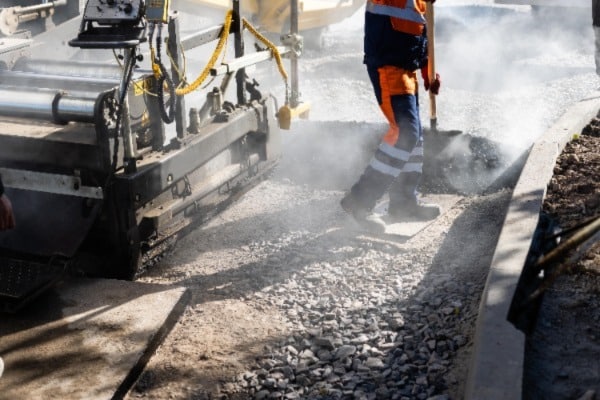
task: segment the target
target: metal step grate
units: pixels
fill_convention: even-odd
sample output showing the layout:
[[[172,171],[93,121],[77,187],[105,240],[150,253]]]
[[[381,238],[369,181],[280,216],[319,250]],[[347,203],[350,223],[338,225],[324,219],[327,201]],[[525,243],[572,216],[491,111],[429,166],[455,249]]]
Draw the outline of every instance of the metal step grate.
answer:
[[[0,309],[7,311],[17,308],[27,302],[47,288],[57,282],[63,275],[66,269],[65,264],[57,262],[44,262],[0,257]]]

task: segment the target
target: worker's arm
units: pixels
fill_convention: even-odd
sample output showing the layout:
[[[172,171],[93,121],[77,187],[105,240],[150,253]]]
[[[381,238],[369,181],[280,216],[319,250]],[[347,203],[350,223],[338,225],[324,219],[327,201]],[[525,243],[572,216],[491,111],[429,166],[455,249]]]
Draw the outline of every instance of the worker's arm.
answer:
[[[11,229],[15,227],[15,221],[11,202],[8,198],[4,193],[4,186],[0,177],[0,231],[3,230]]]

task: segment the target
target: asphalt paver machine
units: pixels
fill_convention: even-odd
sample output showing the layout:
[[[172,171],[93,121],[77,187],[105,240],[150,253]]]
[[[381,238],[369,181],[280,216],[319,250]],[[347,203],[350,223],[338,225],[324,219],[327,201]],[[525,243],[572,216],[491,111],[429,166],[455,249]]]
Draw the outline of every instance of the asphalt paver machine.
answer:
[[[276,164],[280,154],[280,123],[278,114],[291,119],[300,105],[290,86],[280,57],[298,58],[303,43],[297,33],[297,11],[292,13],[291,32],[282,46],[274,46],[240,15],[240,1],[234,1],[222,24],[201,29],[182,37],[177,14],[167,0],[89,0],[84,3],[61,0],[54,2],[16,4],[1,8],[0,41],[0,172],[15,211],[17,229],[0,233],[0,310],[15,311],[70,270],[94,276],[132,279],[144,264],[163,252],[182,231],[214,214],[262,178]],[[57,40],[87,56],[40,58],[41,53],[54,52],[35,35],[53,29],[49,21],[64,12],[76,14],[78,29]],[[279,108],[275,95],[260,92],[257,81],[247,74],[247,67],[276,59],[285,81],[285,105]],[[185,76],[185,68],[197,69],[187,61],[184,53],[207,45],[214,52],[201,74],[193,81]],[[235,54],[228,60],[216,60],[229,39]],[[250,32],[258,39],[254,51],[246,53],[244,39]],[[207,77],[213,79],[211,86],[201,86]],[[226,100],[230,85],[234,100]]]

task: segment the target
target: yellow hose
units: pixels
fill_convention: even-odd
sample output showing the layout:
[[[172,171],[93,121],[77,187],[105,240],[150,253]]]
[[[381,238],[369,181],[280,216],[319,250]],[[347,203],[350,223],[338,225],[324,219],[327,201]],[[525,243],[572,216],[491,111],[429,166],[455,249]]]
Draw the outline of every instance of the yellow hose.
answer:
[[[198,88],[208,76],[211,70],[217,62],[218,58],[224,47],[229,34],[233,16],[233,10],[229,10],[226,17],[223,29],[220,35],[218,43],[207,65],[195,81],[188,86],[176,90],[176,95],[181,96],[185,96]]]
[[[228,10],[223,29],[220,35],[218,43],[206,66],[196,80],[188,86],[177,88],[175,92],[177,96],[185,96],[198,88],[210,74],[210,70],[214,67],[226,43],[228,38],[233,17],[233,10]],[[269,49],[276,61],[280,75],[282,76],[286,86],[286,105],[289,101],[289,94],[288,75],[285,69],[281,55],[277,47],[256,29],[251,25],[249,21],[244,18],[242,20],[244,27]],[[185,78],[180,80],[184,82]]]
[[[280,73],[286,83],[288,79],[288,75],[284,67],[281,55],[277,47],[263,35],[257,30],[244,18],[242,20],[245,28],[249,30],[254,36],[266,46],[270,49],[275,59]]]

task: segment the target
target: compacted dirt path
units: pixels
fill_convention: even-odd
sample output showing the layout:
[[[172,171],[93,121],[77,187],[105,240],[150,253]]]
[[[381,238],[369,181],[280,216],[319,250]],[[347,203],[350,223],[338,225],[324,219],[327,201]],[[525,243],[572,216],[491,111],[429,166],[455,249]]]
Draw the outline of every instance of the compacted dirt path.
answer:
[[[470,194],[448,191],[431,196],[454,196],[443,216],[413,237],[371,234],[347,220],[338,203],[365,165],[377,140],[372,124],[383,122],[362,63],[362,12],[327,33],[322,51],[307,50],[301,64],[302,95],[313,103],[312,121],[348,121],[337,128],[326,124],[317,132],[295,132],[283,137],[284,153],[279,168],[267,179],[206,225],[183,237],[169,254],[140,277],[140,281],[188,287],[193,298],[184,314],[150,362],[128,398],[169,399],[462,399],[477,308],[511,192],[509,184]],[[455,128],[501,142],[518,151],[522,151],[571,104],[589,91],[593,59],[584,40],[592,33],[562,29],[555,34],[520,10],[472,7],[440,9],[439,69],[445,82],[438,100],[438,116],[443,127]],[[424,122],[427,118],[427,96],[421,96]],[[272,81],[281,83],[274,67]],[[507,48],[506,41],[520,45]]]
[[[327,148],[335,136],[309,132],[284,137],[284,159],[272,176],[245,195],[238,203],[179,241],[172,252],[141,276],[140,281],[187,286],[193,297],[185,313],[151,361],[129,398],[318,399],[427,399],[432,397],[461,399],[478,304],[511,191],[500,187],[482,195],[436,194],[430,197],[452,204],[436,222],[413,237],[372,234],[348,219],[339,206],[339,200],[361,169],[333,162],[321,152],[303,152],[298,149],[311,145],[318,136]],[[363,124],[347,124],[344,135],[361,144],[343,157],[367,160],[374,141]],[[321,171],[317,179],[311,179],[307,171]],[[301,164],[311,165],[302,174],[297,169]]]

